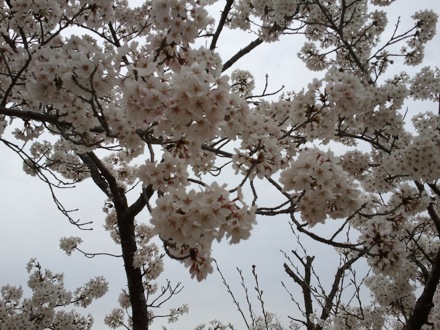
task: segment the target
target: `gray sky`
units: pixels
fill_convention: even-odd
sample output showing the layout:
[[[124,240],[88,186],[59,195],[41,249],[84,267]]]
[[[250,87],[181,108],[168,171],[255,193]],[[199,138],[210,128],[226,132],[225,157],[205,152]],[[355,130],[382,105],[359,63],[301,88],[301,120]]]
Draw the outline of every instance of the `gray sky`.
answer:
[[[117,297],[121,288],[125,287],[125,277],[121,260],[107,257],[86,258],[76,253],[69,258],[58,247],[60,236],[81,236],[84,241],[81,247],[88,252],[120,252],[102,228],[105,215],[101,211],[105,197],[90,181],[80,184],[74,189],[59,191],[59,198],[67,208],[80,208],[74,217],[87,221],[94,221],[94,231],[80,232],[58,212],[44,183],[23,173],[20,158],[0,144],[0,182],[1,186],[0,233],[1,262],[0,285],[6,284],[26,286],[27,276],[25,265],[30,258],[37,257],[44,268],[65,273],[66,287],[72,290],[96,276],[103,275],[110,283],[110,292],[87,309],[95,318],[95,329],[104,329],[102,317],[117,305]],[[290,285],[293,291],[300,294],[298,290],[283,272],[282,266],[284,259],[279,250],[289,251],[295,247],[295,237],[291,234],[287,218],[281,216],[276,218],[261,218],[248,241],[238,245],[214,244],[213,254],[233,288],[237,290],[237,297],[243,298],[243,292],[239,287],[239,279],[236,267],[243,269],[244,275],[248,280],[249,289],[252,294],[254,285],[251,275],[251,266],[256,264],[261,287],[263,287],[267,310],[274,312],[287,324],[287,315],[295,309],[280,283],[281,279]],[[238,313],[232,303],[217,273],[212,274],[207,280],[201,283],[191,279],[187,270],[177,261],[167,260],[161,283],[167,278],[174,282],[182,282],[186,289],[165,306],[164,313],[167,308],[175,307],[184,302],[189,303],[190,313],[180,319],[173,329],[188,329],[212,319],[219,319],[225,323],[232,322],[239,328],[243,326]],[[257,80],[257,93],[262,89],[266,72],[270,78],[270,91],[285,85],[287,90],[297,90],[312,80],[313,75],[306,70],[295,55],[303,43],[296,37],[292,38],[286,37],[281,42],[260,46],[251,56],[238,62],[235,67],[250,70]],[[402,16],[402,24],[411,22],[410,16],[418,9],[433,8],[435,12],[440,13],[440,0],[401,0],[394,4],[389,19],[389,27],[393,25],[398,16]],[[224,60],[243,46],[242,40],[232,33],[223,36],[219,42],[219,47],[224,50]],[[436,37],[427,47],[424,65],[438,66],[440,55],[440,36]],[[318,267],[325,273],[332,268],[332,256],[323,248],[313,252],[322,259]],[[416,109],[420,111],[420,104],[411,103],[410,114]],[[256,299],[253,305],[258,312]],[[160,329],[158,322],[153,328]],[[397,72],[405,69],[396,67]],[[267,195],[268,203],[271,197]]]

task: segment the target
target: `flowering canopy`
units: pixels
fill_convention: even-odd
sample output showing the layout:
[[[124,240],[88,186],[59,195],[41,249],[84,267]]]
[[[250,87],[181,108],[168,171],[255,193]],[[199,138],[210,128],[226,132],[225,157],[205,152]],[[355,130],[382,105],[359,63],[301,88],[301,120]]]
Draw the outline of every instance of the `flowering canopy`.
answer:
[[[402,58],[405,65],[415,66],[423,62],[424,46],[434,35],[438,16],[430,10],[414,13],[414,27],[402,32],[398,22],[393,33],[381,40],[388,23],[387,15],[381,9],[394,1],[322,0],[227,0],[217,21],[209,15],[210,0],[155,0],[133,7],[125,0],[0,0],[0,140],[24,159],[24,171],[47,182],[51,188],[91,179],[105,195],[105,227],[120,246],[129,288],[120,296],[120,307],[106,317],[106,323],[113,328],[124,324],[124,309],[132,312],[126,327],[146,329],[154,318],[151,308],[158,300],[147,300],[158,291],[154,281],[163,270],[161,249],[150,239],[160,237],[167,255],[182,262],[199,281],[212,272],[211,243],[225,239],[234,244],[250,237],[257,215],[275,216],[288,213],[295,231],[336,248],[342,259],[331,293],[312,296],[310,279],[298,276],[299,268],[285,265],[286,272],[303,288],[304,320],[295,320],[309,329],[349,329],[365,327],[380,328],[386,322],[396,321],[396,328],[419,329],[425,324],[440,327],[440,294],[436,290],[440,277],[440,223],[438,199],[440,194],[439,125],[438,113],[423,112],[413,117],[414,133],[405,128],[404,100],[408,99],[439,101],[440,77],[438,69],[424,67],[416,74],[387,75],[388,69]],[[98,277],[77,292],[77,299],[63,289],[62,276],[41,272],[40,266],[33,261],[32,299],[21,301],[21,288],[3,287],[0,303],[0,325],[87,329],[93,322],[74,313],[54,312],[55,307],[72,303],[86,305],[106,292],[106,281]],[[275,42],[287,34],[304,34],[306,41],[298,56],[311,71],[326,71],[322,79],[314,79],[300,92],[285,92],[276,100],[271,100],[266,90],[259,97],[254,94],[255,80],[249,71],[237,69],[228,75],[226,71],[263,42]],[[373,294],[373,304],[357,307],[334,298],[345,289],[341,279],[357,260],[365,259],[373,272],[364,281]],[[253,33],[257,37],[225,62],[217,53],[223,29],[235,29]],[[329,239],[314,232],[315,224],[343,218],[340,226]],[[68,255],[79,248],[80,237],[61,238],[60,246]],[[278,205],[265,206],[261,193],[269,185],[279,198]],[[318,144],[343,145],[345,152],[338,156],[333,152],[320,150]],[[254,324],[255,329],[273,324],[267,314]],[[170,321],[188,309],[184,306],[170,311]],[[86,224],[74,221],[58,201],[57,205],[72,223],[81,228]],[[138,199],[129,202],[127,192],[138,189]],[[311,272],[312,258],[301,262],[306,272]],[[313,301],[323,306],[321,316],[311,306]],[[151,218],[137,216],[147,208]],[[354,228],[359,235],[342,235]]]

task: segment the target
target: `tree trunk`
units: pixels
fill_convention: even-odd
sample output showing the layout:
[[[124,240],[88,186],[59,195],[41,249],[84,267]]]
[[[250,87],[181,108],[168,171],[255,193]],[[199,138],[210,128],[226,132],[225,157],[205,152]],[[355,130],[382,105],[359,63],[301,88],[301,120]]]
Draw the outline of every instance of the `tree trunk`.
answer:
[[[412,314],[407,323],[404,330],[420,330],[423,325],[427,324],[428,320],[428,316],[431,310],[434,306],[433,302],[433,298],[440,280],[440,248],[433,263],[433,264],[431,273],[427,281],[423,291],[421,295],[417,301]]]
[[[128,214],[128,212],[118,212],[117,218],[120,237],[125,270],[127,278],[128,288],[132,310],[132,314],[133,330],[146,330],[149,326],[149,321],[147,311],[147,306],[142,278],[141,269],[133,267],[133,260],[134,254],[137,249],[135,238],[134,223],[134,217]]]
[[[132,316],[133,330],[147,330],[149,326],[149,320],[141,269],[133,267],[133,261],[137,246],[135,236],[135,217],[142,209],[145,205],[145,199],[151,197],[153,192],[151,186],[143,192],[138,200],[129,208],[124,189],[119,189],[116,178],[107,169],[101,161],[92,151],[86,154],[79,155],[83,162],[90,170],[91,176],[100,189],[111,199],[114,205],[117,216],[117,223],[121,244],[122,253],[128,288],[132,310]]]

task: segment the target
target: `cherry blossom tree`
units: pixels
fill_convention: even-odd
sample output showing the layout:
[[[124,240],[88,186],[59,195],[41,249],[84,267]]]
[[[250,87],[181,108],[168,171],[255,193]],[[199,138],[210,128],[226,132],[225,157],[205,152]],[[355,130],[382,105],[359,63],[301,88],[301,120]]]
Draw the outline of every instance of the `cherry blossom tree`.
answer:
[[[136,5],[124,0],[0,0],[0,141],[23,159],[23,171],[46,182],[59,211],[78,229],[89,229],[94,225],[76,220],[57,198],[56,190],[91,179],[102,192],[105,228],[121,250],[127,282],[119,300],[120,307],[110,311],[105,320],[110,328],[147,329],[157,316],[152,311],[179,291],[179,286],[168,282],[161,291],[156,280],[163,270],[163,257],[178,260],[199,282],[213,272],[212,242],[225,240],[234,245],[250,238],[257,217],[289,216],[298,243],[284,265],[285,271],[301,290],[302,298],[292,295],[301,316],[291,316],[291,328],[322,329],[434,329],[440,327],[440,244],[440,198],[439,120],[440,74],[437,68],[422,67],[425,44],[434,37],[438,17],[431,9],[414,13],[412,27],[403,30],[398,22],[388,22],[385,9],[393,0],[276,0],[228,0],[220,2],[221,11],[213,14],[210,0],[155,0]],[[64,288],[63,275],[45,271],[35,259],[28,263],[32,298],[24,298],[21,288],[3,286],[0,301],[0,324],[2,328],[57,329],[90,329],[93,318],[58,308],[73,304],[85,307],[105,293],[108,283],[99,276],[71,293]],[[263,43],[276,43],[281,37],[303,40],[299,57],[311,71],[322,71],[321,79],[311,77],[302,91],[255,91],[255,80],[251,72],[239,68],[241,58],[252,58],[253,50]],[[325,245],[341,256],[330,290],[324,288],[314,270],[314,256],[300,243],[303,236]],[[228,42],[220,37],[229,29],[254,37],[227,59],[219,55]],[[251,314],[248,329],[281,329],[279,322],[263,308],[261,316]],[[430,101],[428,108],[409,119],[403,105],[407,99]],[[81,237],[62,237],[59,247],[67,253],[80,252]],[[395,66],[418,67],[417,73],[389,74]],[[188,309],[185,305],[168,311],[170,322]],[[280,200],[276,205],[266,205],[263,197],[269,191]],[[359,279],[355,270],[362,261],[370,271]],[[364,286],[371,292],[371,302],[359,294]],[[227,328],[218,321],[211,326],[216,329]],[[413,131],[404,124],[412,119]],[[156,244],[153,238],[159,238],[163,246]]]

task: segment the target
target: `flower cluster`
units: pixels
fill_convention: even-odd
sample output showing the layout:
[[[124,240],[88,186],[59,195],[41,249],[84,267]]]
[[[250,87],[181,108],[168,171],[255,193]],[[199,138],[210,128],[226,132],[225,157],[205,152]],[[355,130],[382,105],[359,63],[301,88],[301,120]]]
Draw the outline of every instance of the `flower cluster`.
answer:
[[[438,19],[438,15],[431,10],[417,11],[412,17],[416,22],[416,31],[413,36],[413,37],[408,40],[407,44],[410,48],[408,51],[407,47],[402,47],[401,52],[405,57],[405,63],[409,65],[416,65],[420,64],[423,59],[424,55],[424,44],[430,40],[434,37],[437,23]]]
[[[169,188],[168,193],[157,199],[156,206],[152,211],[152,218],[151,222],[154,227],[154,233],[158,234],[165,243],[176,252],[177,258],[181,258],[190,268],[190,272],[200,280],[204,278],[212,269],[209,256],[212,242],[216,240],[220,241],[225,235],[232,245],[248,238],[255,221],[254,209],[247,206],[242,200],[241,195],[233,199],[229,198],[229,193],[224,187],[214,183],[199,192],[193,190],[187,191],[183,188]]]
[[[227,81],[227,77],[216,77],[217,71],[213,72],[207,62],[195,62],[188,66],[181,66],[179,70],[160,79],[152,75],[146,77],[146,83],[128,80],[123,87],[125,110],[130,121],[130,128],[132,133],[124,133],[123,135],[133,134],[137,129],[145,129],[151,124],[157,122],[154,132],[159,136],[179,141],[171,151],[172,155],[183,158],[188,158],[197,154],[201,144],[219,134],[219,125],[223,123],[227,110],[231,105],[231,100],[234,96],[230,94],[230,87]],[[127,128],[126,124],[121,126]]]
[[[60,329],[87,330],[92,328],[93,322],[93,318],[89,315],[83,316],[74,311],[57,310],[61,307],[73,304],[80,306],[86,307],[95,299],[102,297],[106,292],[108,288],[108,284],[101,276],[91,280],[82,287],[78,288],[74,293],[67,291],[64,287],[63,274],[55,274],[48,270],[43,271],[39,263],[35,259],[31,259],[26,268],[30,274],[28,284],[29,287],[32,291],[32,297],[28,298],[22,298],[23,292],[21,287],[4,286],[1,288],[0,307],[0,327],[6,329],[38,329],[47,328]]]
[[[299,13],[305,15],[306,19],[305,35],[308,40],[299,54],[299,58],[303,59],[309,69],[314,70],[321,70],[326,69],[334,65],[342,68],[352,60],[347,54],[348,50],[341,44],[340,38],[336,37],[337,33],[343,33],[346,39],[353,45],[356,50],[356,58],[363,62],[368,60],[371,53],[371,46],[376,44],[385,28],[387,21],[383,12],[377,10],[370,12],[366,2],[353,2],[341,12],[341,3],[337,1],[330,2],[316,3],[301,7]],[[335,53],[335,59],[327,55]],[[336,22],[342,22],[338,25]]]
[[[227,81],[227,77],[216,78],[207,72],[206,68],[206,63],[194,63],[189,67],[183,67],[171,77],[171,84],[170,97],[167,102],[163,120],[159,123],[158,128],[166,134],[178,139],[184,137],[191,142],[205,141],[213,138],[218,132],[218,125],[223,122],[226,110],[230,104],[230,87]]]
[[[236,172],[252,179],[257,176],[260,179],[271,176],[287,166],[290,159],[296,153],[296,149],[294,145],[294,138],[284,132],[290,129],[288,119],[289,113],[292,109],[292,103],[282,98],[277,102],[262,102],[249,113],[243,112],[239,123],[241,130],[240,137],[242,141],[239,149],[235,148],[232,157],[232,167]],[[254,129],[258,126],[258,130]],[[230,124],[232,120],[227,123]]]
[[[265,176],[269,177],[280,169],[286,167],[287,163],[286,157],[283,157],[281,151],[282,150],[276,138],[272,137],[265,140],[265,145],[261,147],[261,149],[255,152],[245,152],[235,149],[235,153],[232,158],[233,163],[233,167],[237,173],[240,172],[252,179],[256,176],[262,180]]]
[[[151,184],[154,190],[165,192],[171,187],[177,188],[181,185],[184,186],[188,184],[187,179],[189,175],[186,169],[184,161],[176,157],[174,157],[168,152],[164,152],[162,156],[162,161],[157,164],[151,161],[146,161],[146,164],[138,167],[138,177],[146,184]]]
[[[340,163],[343,169],[351,175],[357,179],[363,179],[365,175],[364,175],[369,168],[370,160],[370,155],[357,150],[352,150],[354,151],[349,151],[345,153],[345,154],[341,156]]]
[[[440,71],[438,68],[434,71],[429,67],[424,67],[412,78],[410,92],[411,90],[411,96],[415,99],[429,100],[436,101],[440,94]]]
[[[163,264],[162,255],[157,245],[153,242],[150,241],[154,235],[153,229],[151,226],[144,224],[137,224],[135,230],[136,240],[138,247],[133,258],[133,267],[143,269],[146,278],[149,280],[157,279],[157,278],[163,271]]]
[[[388,312],[392,315],[399,315],[402,311],[406,313],[412,310],[416,301],[415,293],[414,295],[415,288],[413,284],[411,284],[411,279],[413,275],[413,270],[410,261],[400,266],[402,267],[392,277],[379,273],[366,278],[366,284],[373,294],[377,303],[383,306],[387,306],[389,308]]]
[[[255,83],[254,78],[250,72],[245,70],[241,70],[237,69],[239,70],[234,70],[231,75],[232,84],[231,87],[231,91],[241,96],[242,97],[246,97],[252,94],[252,92],[255,87]]]
[[[310,42],[306,42],[303,46],[298,54],[298,58],[302,59],[308,69],[312,71],[320,71],[324,69],[328,66],[329,62],[324,54],[322,54],[318,48],[314,43]]]
[[[82,287],[78,288],[74,293],[74,298],[75,304],[82,307],[86,307],[90,305],[94,299],[102,297],[108,290],[108,284],[102,275],[94,279],[92,279],[88,282]]]
[[[363,224],[363,228],[361,228],[361,235],[358,240],[363,243],[368,250],[371,257],[368,258],[368,263],[372,266],[375,273],[392,273],[398,270],[407,254],[405,251],[405,244],[399,239],[400,235],[399,231],[405,222],[405,218],[399,214],[398,215],[390,216],[386,218],[382,217],[376,217]]]
[[[383,155],[383,166],[389,175],[399,177],[403,180],[422,180],[426,182],[432,182],[440,178],[440,161],[438,158],[438,154],[440,143],[440,135],[437,129],[439,120],[437,115],[429,112],[413,117],[414,125],[419,134],[413,137],[411,141],[404,146],[396,150],[392,153]]]
[[[60,243],[59,245],[61,250],[66,251],[64,252],[68,255],[71,255],[72,251],[81,243],[82,243],[82,239],[79,237],[64,237],[60,239]]]
[[[58,22],[62,14],[62,6],[59,1],[51,0],[46,1],[44,0],[35,0],[30,3],[25,0],[15,0],[13,3],[13,10],[11,10],[11,28],[17,31],[21,29],[27,32],[42,30],[50,30],[56,27],[56,22]],[[42,25],[36,24],[36,20],[40,21]]]
[[[415,25],[402,33],[399,24],[383,43],[382,39],[388,22],[386,13],[371,6],[389,6],[394,0],[349,1],[241,0],[227,1],[219,24],[215,25],[206,8],[215,0],[166,0],[144,1],[138,8],[126,0],[13,0],[0,2],[0,87],[3,105],[0,110],[0,134],[15,141],[1,140],[24,159],[24,170],[54,186],[79,182],[89,178],[107,195],[105,228],[117,244],[123,244],[124,261],[136,271],[126,274],[147,297],[159,294],[158,302],[171,287],[161,291],[155,281],[163,271],[163,255],[152,237],[161,238],[166,254],[188,266],[191,276],[201,280],[213,271],[211,249],[214,240],[236,244],[249,237],[257,214],[288,214],[302,232],[319,232],[313,226],[330,218],[347,220],[326,243],[341,247],[340,237],[355,241],[356,248],[343,256],[361,254],[373,271],[367,283],[374,297],[375,307],[355,308],[341,304],[328,312],[340,311],[325,321],[311,314],[310,319],[324,328],[383,328],[384,314],[409,314],[415,303],[416,282],[424,285],[439,247],[437,222],[440,169],[438,153],[440,145],[439,116],[428,111],[413,117],[414,133],[404,126],[403,104],[408,97],[438,102],[440,91],[439,69],[424,68],[414,75],[403,73],[385,80],[384,74],[399,56],[393,48],[406,42],[401,52],[407,65],[420,64],[426,42],[433,38],[438,17],[432,10],[414,13]],[[42,270],[36,261],[29,262],[31,298],[24,299],[22,289],[9,286],[1,288],[0,328],[91,328],[92,318],[57,310],[57,306],[73,305],[85,307],[108,290],[107,282],[99,276],[71,293],[64,288],[63,275]],[[254,95],[255,80],[250,72],[236,68],[229,77],[222,72],[261,42],[274,42],[284,34],[303,34],[307,40],[298,55],[312,71],[328,70],[297,93],[287,91],[276,101],[268,101],[274,94],[264,88],[262,99]],[[229,27],[258,37],[224,63],[217,51],[219,33]],[[126,313],[132,307],[128,291],[121,292],[118,306],[104,320],[109,327],[131,326]],[[253,316],[252,329],[281,328],[275,316],[266,312],[262,317]],[[283,200],[271,207],[257,208],[267,183]],[[210,175],[223,174],[226,180],[231,169],[241,177],[230,191],[219,180],[211,184]],[[69,255],[83,242],[80,237],[62,237],[59,247]],[[334,142],[342,144],[345,152],[341,157],[309,146]],[[147,209],[151,214],[151,226],[133,219]],[[169,323],[188,310],[186,305],[169,311]],[[240,189],[249,189],[253,196],[252,206],[247,205]],[[372,146],[371,152],[355,150],[356,144]],[[144,305],[151,323],[154,317],[148,301]],[[143,189],[133,203],[130,190]],[[298,223],[293,214],[299,212],[306,224]],[[71,28],[83,29],[84,33],[68,34]],[[219,322],[213,322],[211,327],[226,328]],[[23,126],[10,125],[18,117]],[[353,239],[352,227],[360,236]],[[440,313],[437,305],[433,315]]]
[[[332,219],[346,217],[358,210],[362,204],[362,199],[354,181],[343,169],[339,162],[339,160],[331,151],[323,152],[317,149],[305,149],[300,152],[297,159],[291,162],[290,166],[285,170],[281,172],[280,182],[285,192],[295,191],[294,197],[298,199],[297,205],[302,217],[310,226],[314,226],[317,222],[324,222],[329,215]]]
[[[185,304],[178,308],[172,308],[170,311],[168,318],[168,323],[172,323],[177,321],[179,316],[183,315],[184,314],[188,314],[189,310],[188,306]]]
[[[406,217],[413,216],[420,213],[424,211],[432,201],[429,195],[424,191],[419,191],[416,187],[412,186],[408,183],[401,183],[398,187],[392,194],[388,202],[389,206],[388,207],[392,209],[395,208],[399,208],[399,213]]]
[[[336,315],[332,320],[333,324],[325,329],[334,330],[368,329],[379,329],[383,328],[384,324],[384,316],[386,311],[385,308],[377,307],[373,307],[363,306],[362,308],[356,307],[345,306],[341,306],[341,312]]]
[[[119,327],[124,324],[125,314],[124,310],[120,308],[115,308],[110,312],[112,313],[107,314],[104,319],[104,323],[108,326],[113,329],[115,329]]]
[[[157,58],[158,62],[165,62],[171,67],[176,68],[181,65],[177,58],[181,55],[180,50],[189,48],[189,44],[194,43],[195,39],[200,31],[206,29],[211,21],[207,11],[199,1],[191,0],[192,1],[174,0],[160,0],[152,2],[150,12],[152,23],[152,28],[156,31],[147,36],[150,50],[157,53]]]
[[[117,1],[113,0],[103,2],[98,0],[79,0],[79,6],[88,9],[85,13],[77,18],[79,23],[93,29],[97,29],[101,27],[109,22],[113,20],[115,14],[114,12],[115,4],[121,5],[121,1]]]
[[[229,23],[229,26],[234,29],[251,30],[251,23],[255,19],[261,21],[260,25],[255,24],[259,36],[264,40],[270,42],[277,41],[283,30],[283,29],[289,27],[295,14],[299,11],[300,1],[294,0],[279,0],[275,1],[263,0],[254,0],[252,1],[246,0],[234,2],[234,7],[232,13],[232,17]]]
[[[356,115],[364,109],[363,102],[366,98],[366,91],[359,79],[353,75],[341,73],[334,73],[321,80],[314,79],[313,82],[308,84],[307,89],[295,94],[289,112],[289,121],[293,127],[299,127],[298,131],[302,133],[311,141],[315,139],[319,139],[327,142],[329,138],[334,136],[335,127],[340,124],[339,120],[342,118],[350,123],[356,121],[352,113],[353,101],[355,98],[358,106]],[[325,82],[325,88],[321,88]]]

